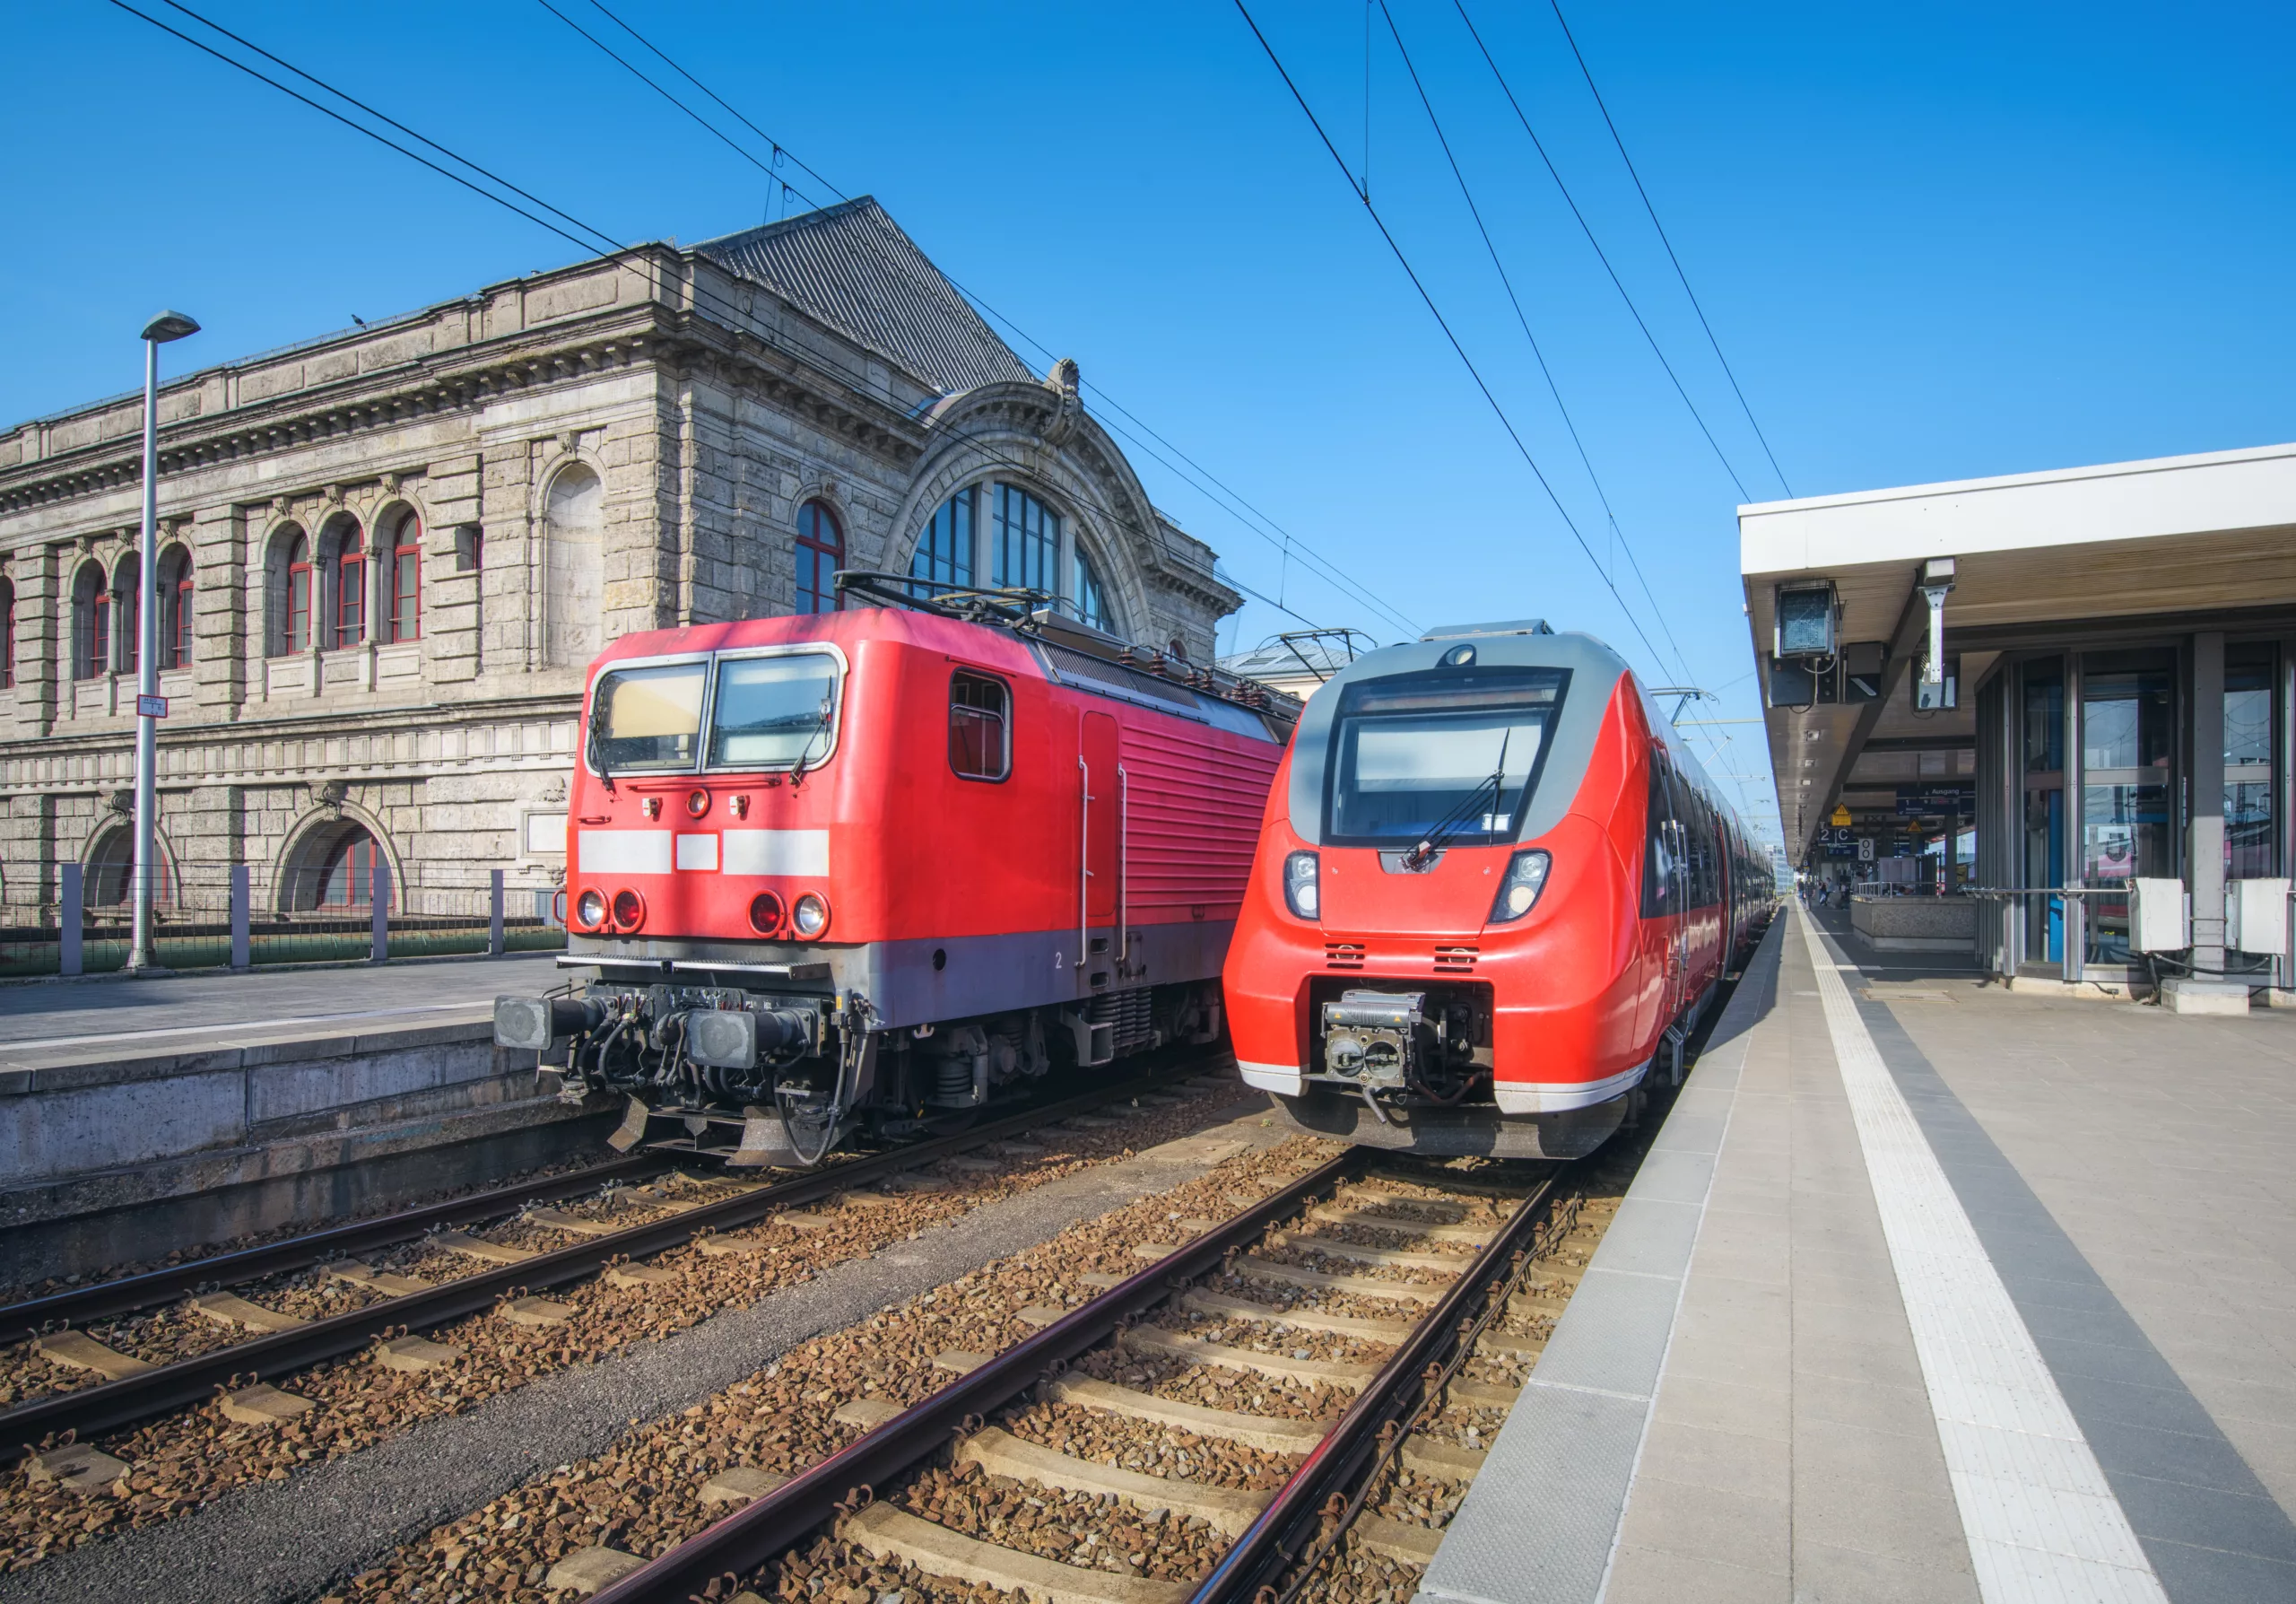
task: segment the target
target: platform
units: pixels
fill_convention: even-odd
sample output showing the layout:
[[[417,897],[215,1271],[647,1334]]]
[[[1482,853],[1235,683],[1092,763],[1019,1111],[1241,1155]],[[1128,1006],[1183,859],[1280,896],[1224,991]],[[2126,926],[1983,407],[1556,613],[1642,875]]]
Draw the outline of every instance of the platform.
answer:
[[[491,1172],[550,1162],[595,1139],[586,1111],[561,1103],[537,1078],[534,1055],[496,1048],[491,1025],[493,997],[555,981],[549,954],[350,968],[189,973],[0,987],[0,1215],[13,1233],[0,1282],[119,1260],[375,1206],[406,1191],[462,1183],[474,1167]]]
[[[1843,945],[1798,907],[1775,924],[1689,1081],[1423,1582],[1420,1600],[1499,1604],[1655,1604],[1657,1600],[2171,1600],[2187,1604],[2296,1599],[2296,1019],[2277,1013],[2224,1019],[2010,993],[1930,957]]]

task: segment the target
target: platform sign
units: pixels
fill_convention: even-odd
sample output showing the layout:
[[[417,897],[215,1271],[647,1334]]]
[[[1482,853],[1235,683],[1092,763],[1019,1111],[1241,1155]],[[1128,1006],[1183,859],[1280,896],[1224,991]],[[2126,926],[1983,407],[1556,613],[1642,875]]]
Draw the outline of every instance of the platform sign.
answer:
[[[1909,817],[1952,815],[1967,817],[1974,814],[1975,785],[1897,787],[1895,811],[1900,817]]]
[[[136,698],[135,713],[137,717],[161,719],[168,717],[169,701],[166,696],[155,694],[139,694]]]

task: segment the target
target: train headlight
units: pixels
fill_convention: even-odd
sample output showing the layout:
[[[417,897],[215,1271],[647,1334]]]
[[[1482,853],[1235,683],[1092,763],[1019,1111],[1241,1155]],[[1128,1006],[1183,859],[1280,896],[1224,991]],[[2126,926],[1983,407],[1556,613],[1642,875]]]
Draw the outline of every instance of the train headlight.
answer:
[[[1292,915],[1307,920],[1318,920],[1320,916],[1319,860],[1317,852],[1302,850],[1290,853],[1284,861],[1283,878],[1285,901]]]
[[[830,922],[830,909],[824,900],[816,894],[808,892],[797,899],[791,911],[791,924],[800,937],[810,940],[819,937],[826,929]]]
[[[579,892],[574,902],[574,915],[577,925],[586,930],[595,930],[604,924],[608,915],[607,899],[603,893],[594,888],[587,888]]]
[[[1514,852],[1495,898],[1490,919],[1491,923],[1499,924],[1518,920],[1532,910],[1539,897],[1551,866],[1550,853],[1538,849]]]
[[[613,920],[618,929],[626,932],[635,930],[642,925],[645,916],[645,905],[642,897],[634,890],[625,888],[616,892],[612,902]]]

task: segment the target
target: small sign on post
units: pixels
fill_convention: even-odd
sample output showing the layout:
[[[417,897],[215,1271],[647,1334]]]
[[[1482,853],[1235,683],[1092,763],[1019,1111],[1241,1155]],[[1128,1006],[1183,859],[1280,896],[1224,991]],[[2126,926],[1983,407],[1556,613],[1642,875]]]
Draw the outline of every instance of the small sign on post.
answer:
[[[136,717],[163,719],[169,715],[169,700],[166,696],[158,694],[137,694],[135,710]]]

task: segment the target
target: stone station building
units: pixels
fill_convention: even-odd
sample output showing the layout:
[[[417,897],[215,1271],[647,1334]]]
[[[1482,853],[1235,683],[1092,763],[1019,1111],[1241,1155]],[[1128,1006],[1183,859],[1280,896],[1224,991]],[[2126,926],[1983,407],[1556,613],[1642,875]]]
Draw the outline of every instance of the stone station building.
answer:
[[[467,882],[501,867],[514,885],[549,889],[562,876],[565,800],[586,664],[622,632],[834,606],[830,574],[844,566],[1055,590],[1070,611],[1140,644],[1211,662],[1216,624],[1241,598],[1213,577],[1213,554],[1156,511],[1118,446],[1081,407],[1074,362],[1040,379],[990,329],[874,201],[867,198],[690,248],[658,243],[514,281],[404,316],[187,375],[160,392],[160,684],[171,703],[157,747],[162,910],[251,865],[259,907],[357,906],[378,858],[399,887]],[[125,900],[131,830],[141,397],[128,395],[0,433],[0,903],[13,924],[56,904],[61,864],[84,864],[92,907]]]

